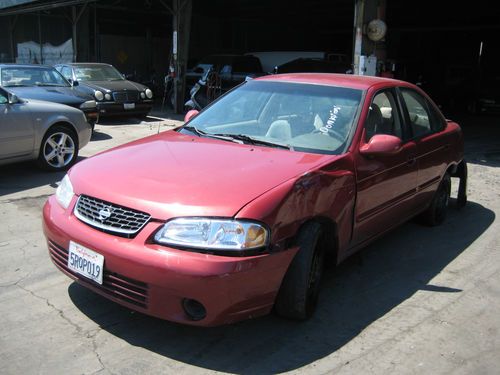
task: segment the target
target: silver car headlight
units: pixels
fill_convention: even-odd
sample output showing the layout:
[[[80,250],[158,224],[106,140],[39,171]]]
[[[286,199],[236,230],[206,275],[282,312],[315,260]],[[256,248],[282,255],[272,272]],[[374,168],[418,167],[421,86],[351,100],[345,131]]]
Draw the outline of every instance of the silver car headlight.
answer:
[[[147,98],[151,99],[153,97],[153,93],[150,89],[146,89],[145,92]]]
[[[94,92],[94,97],[97,99],[95,100],[102,101],[104,99],[104,95],[101,91],[97,90],[95,91]]]
[[[55,194],[57,202],[66,210],[69,206],[74,195],[74,193],[73,188],[68,175],[65,175],[58,187]]]
[[[144,99],[146,98],[146,96],[144,92],[141,92],[140,95],[141,98]]]
[[[86,101],[80,105],[80,109],[96,108],[96,102],[93,100],[88,100],[90,101]]]
[[[105,99],[108,100],[108,101],[112,99],[111,95],[108,93],[105,94]]]
[[[199,249],[221,250],[232,251],[241,251],[262,248],[268,245],[269,241],[269,231],[261,224],[250,221],[243,221],[228,219],[198,218],[178,218],[167,222],[155,235],[155,241],[161,244]]]

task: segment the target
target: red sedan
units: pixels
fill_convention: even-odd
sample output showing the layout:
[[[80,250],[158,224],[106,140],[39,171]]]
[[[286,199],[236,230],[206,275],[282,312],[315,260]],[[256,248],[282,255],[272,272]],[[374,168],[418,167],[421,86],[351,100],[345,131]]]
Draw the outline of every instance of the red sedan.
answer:
[[[208,326],[225,324],[266,314],[273,309],[281,316],[303,320],[313,313],[318,296],[323,268],[327,261],[338,263],[389,230],[417,215],[432,226],[444,222],[450,194],[450,177],[460,177],[457,205],[465,205],[467,168],[463,158],[463,137],[459,125],[445,119],[431,99],[417,87],[409,83],[381,78],[326,74],[292,74],[269,76],[249,81],[228,93],[200,113],[189,112],[184,127],[129,143],[80,162],[70,170],[44,208],[44,229],[51,259],[60,270],[86,287],[116,302],[143,313],[180,323]]]

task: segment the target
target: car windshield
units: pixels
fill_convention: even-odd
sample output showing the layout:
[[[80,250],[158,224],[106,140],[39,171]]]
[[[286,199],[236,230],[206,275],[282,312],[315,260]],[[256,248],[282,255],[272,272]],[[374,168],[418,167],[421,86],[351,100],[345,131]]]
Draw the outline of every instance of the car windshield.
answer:
[[[362,97],[362,91],[350,88],[294,83],[263,81],[249,81],[221,98],[188,123],[183,132],[192,131],[201,136],[223,136],[223,139],[269,146],[283,147],[298,151],[317,153],[340,154],[346,149]]]
[[[62,86],[66,87],[70,85],[60,73],[53,68],[25,67],[2,68],[1,72],[1,85],[4,87],[40,86]]]
[[[112,66],[105,65],[101,66],[94,66],[76,67],[74,68],[77,81],[115,81],[124,80],[123,76]]]

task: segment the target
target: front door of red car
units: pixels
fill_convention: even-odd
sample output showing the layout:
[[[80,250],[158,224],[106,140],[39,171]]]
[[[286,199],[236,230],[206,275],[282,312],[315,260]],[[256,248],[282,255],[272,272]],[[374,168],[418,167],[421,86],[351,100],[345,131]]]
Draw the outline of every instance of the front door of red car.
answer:
[[[403,111],[408,123],[417,147],[417,163],[418,167],[417,190],[416,200],[420,206],[428,205],[439,185],[442,176],[447,167],[447,153],[449,153],[449,138],[443,137],[442,132],[445,126],[444,119],[439,114],[432,104],[422,95],[416,91],[408,88],[400,88],[403,106]]]
[[[355,215],[353,245],[357,245],[399,224],[410,217],[416,209],[414,199],[417,182],[416,144],[412,141],[405,127],[402,114],[395,90],[390,89],[377,92],[371,103],[369,112],[364,125],[364,136],[359,146],[369,142],[372,137],[377,134],[387,134],[399,137],[402,141],[402,148],[397,152],[392,154],[368,157],[359,153],[356,154],[357,196]]]

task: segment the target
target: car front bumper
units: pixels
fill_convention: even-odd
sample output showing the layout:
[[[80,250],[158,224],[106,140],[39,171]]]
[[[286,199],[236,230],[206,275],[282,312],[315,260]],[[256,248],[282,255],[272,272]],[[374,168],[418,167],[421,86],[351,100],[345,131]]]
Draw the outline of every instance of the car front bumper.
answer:
[[[47,240],[51,259],[60,270],[84,286],[105,297],[131,309],[153,316],[175,322],[203,326],[215,326],[264,315],[270,312],[285,273],[297,250],[295,247],[278,253],[244,257],[233,257],[205,254],[174,249],[156,244],[150,239],[163,223],[151,221],[132,239],[123,238],[101,232],[85,224],[76,218],[71,211],[77,200],[75,196],[69,208],[65,211],[57,202],[52,195],[45,205],[43,211],[43,227]],[[104,280],[102,286],[67,269],[68,250],[70,240],[104,255]],[[183,299],[193,299],[202,303],[206,310],[206,318],[196,321],[190,318],[183,308]]]
[[[97,105],[99,111],[99,115],[102,117],[117,115],[142,114],[146,114],[150,112],[153,106],[153,100],[146,100],[138,102],[130,103],[106,102],[98,102]]]

